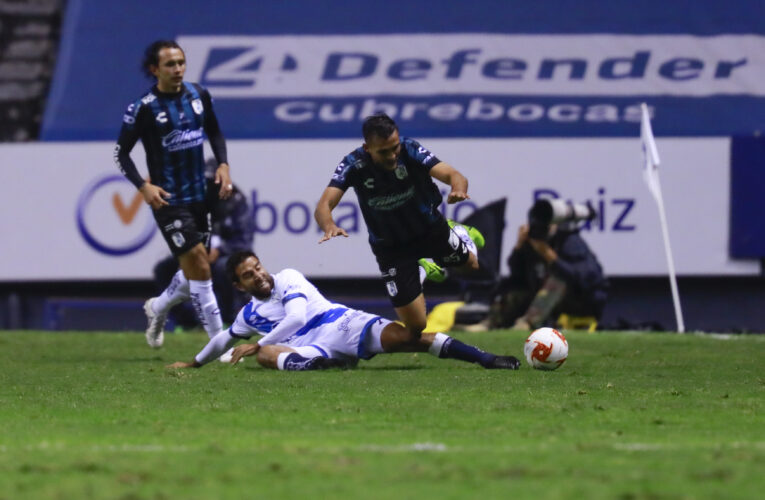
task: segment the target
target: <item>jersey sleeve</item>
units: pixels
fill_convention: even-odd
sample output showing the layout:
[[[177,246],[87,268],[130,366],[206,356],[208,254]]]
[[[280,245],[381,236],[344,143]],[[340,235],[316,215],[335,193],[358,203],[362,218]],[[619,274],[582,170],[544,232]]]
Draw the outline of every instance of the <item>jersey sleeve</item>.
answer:
[[[227,150],[226,143],[219,124],[213,105],[213,100],[208,90],[200,86],[199,92],[206,110],[205,115],[204,129],[210,143],[211,148],[218,164],[224,163],[228,163],[227,156]]]
[[[114,152],[114,161],[120,170],[133,185],[140,189],[144,182],[129,154],[139,139],[139,120],[142,108],[140,101],[129,104],[123,116],[123,122]]]
[[[301,297],[307,300],[309,296],[310,292],[313,287],[303,274],[296,270],[288,268],[279,273],[279,281],[282,281],[276,286],[281,289],[281,299],[282,305],[285,305],[293,299]]]
[[[243,339],[248,339],[254,335],[262,335],[262,333],[254,327],[247,323],[245,317],[245,313],[247,306],[244,306],[238,313],[234,321],[229,328],[228,333],[229,331],[230,336]]]
[[[442,161],[417,141],[409,138],[404,138],[402,141],[402,147],[406,149],[408,156],[416,162],[424,166],[425,166],[428,170]]]
[[[345,191],[352,185],[352,167],[355,161],[353,155],[347,155],[337,166],[328,185],[330,187],[335,187]]]

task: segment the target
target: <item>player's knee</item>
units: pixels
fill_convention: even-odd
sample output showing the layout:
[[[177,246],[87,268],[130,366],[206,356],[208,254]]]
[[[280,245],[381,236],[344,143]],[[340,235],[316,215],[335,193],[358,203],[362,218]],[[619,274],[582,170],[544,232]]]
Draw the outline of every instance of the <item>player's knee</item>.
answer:
[[[273,354],[272,349],[267,348],[270,346],[265,346],[260,349],[256,355],[256,361],[262,366],[266,368],[277,368],[276,357],[279,355],[274,353]]]
[[[470,253],[468,259],[462,267],[464,269],[471,272],[479,270],[479,262],[475,254]]]

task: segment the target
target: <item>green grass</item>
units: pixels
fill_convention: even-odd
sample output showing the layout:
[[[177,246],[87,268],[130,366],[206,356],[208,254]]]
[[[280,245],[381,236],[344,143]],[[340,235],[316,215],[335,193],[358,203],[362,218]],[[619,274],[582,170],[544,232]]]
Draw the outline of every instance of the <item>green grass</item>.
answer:
[[[251,358],[235,368],[216,362],[200,370],[168,371],[164,364],[190,359],[205,342],[204,334],[168,335],[163,350],[149,350],[141,334],[20,332],[0,332],[0,499],[51,499],[396,498],[518,498],[635,499],[760,498],[765,485],[765,335],[724,338],[691,335],[569,332],[570,357],[556,372],[538,372],[525,365],[517,372],[486,371],[476,366],[426,355],[382,355],[352,371],[288,373],[260,369]],[[497,331],[456,336],[490,351],[521,355],[525,334]]]

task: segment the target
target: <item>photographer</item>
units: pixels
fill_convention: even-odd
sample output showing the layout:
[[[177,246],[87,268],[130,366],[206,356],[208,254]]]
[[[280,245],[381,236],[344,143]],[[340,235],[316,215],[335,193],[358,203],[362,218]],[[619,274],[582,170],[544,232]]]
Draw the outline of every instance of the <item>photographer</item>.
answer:
[[[575,316],[592,316],[599,320],[607,298],[608,282],[597,259],[579,233],[578,222],[595,218],[595,211],[589,206],[567,204],[559,200],[538,200],[529,212],[529,224],[520,225],[517,241],[508,260],[511,276],[503,282],[492,304],[489,321],[492,328],[511,327],[515,329],[529,330],[554,323],[558,316],[563,313]]]

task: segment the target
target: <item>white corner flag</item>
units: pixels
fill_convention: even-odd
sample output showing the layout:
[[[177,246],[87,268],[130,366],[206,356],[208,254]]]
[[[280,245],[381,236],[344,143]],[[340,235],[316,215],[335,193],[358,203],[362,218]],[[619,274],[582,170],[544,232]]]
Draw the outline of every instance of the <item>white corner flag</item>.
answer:
[[[667,224],[659,178],[658,167],[660,163],[658,152],[651,127],[647,104],[641,103],[641,140],[644,157],[643,175],[648,187],[658,206],[667,262],[678,332],[683,334],[685,330],[677,285],[674,264],[670,244]]]

